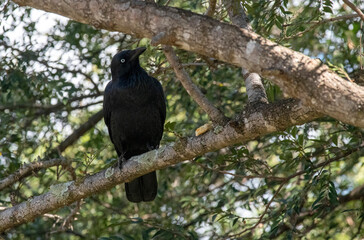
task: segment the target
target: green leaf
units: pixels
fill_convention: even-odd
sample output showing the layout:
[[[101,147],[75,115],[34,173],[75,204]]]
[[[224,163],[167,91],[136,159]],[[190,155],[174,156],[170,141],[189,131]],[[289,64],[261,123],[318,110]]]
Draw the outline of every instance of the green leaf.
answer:
[[[238,222],[239,218],[237,217],[233,220],[232,225],[233,226]]]

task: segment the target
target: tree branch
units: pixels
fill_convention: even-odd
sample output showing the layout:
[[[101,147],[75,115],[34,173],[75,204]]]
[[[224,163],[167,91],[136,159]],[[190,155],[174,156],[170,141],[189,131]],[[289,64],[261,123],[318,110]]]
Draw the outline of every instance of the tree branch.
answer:
[[[269,104],[268,100],[264,87],[263,82],[262,84],[261,77],[256,73],[249,73],[242,69],[242,74],[244,75],[246,90],[247,90],[248,100],[250,104],[260,103]]]
[[[222,1],[228,13],[230,19],[233,24],[241,28],[246,29],[252,31],[252,29],[249,23],[248,18],[242,6],[241,5],[241,1],[231,0],[224,0]]]
[[[359,15],[357,14],[348,14],[340,16],[337,17],[329,18],[317,21],[314,21],[304,22],[304,24],[311,24],[313,25],[320,24],[318,25],[323,24],[330,22],[333,22],[346,20],[359,17]],[[284,24],[281,26],[285,27],[292,26],[296,24],[290,23],[288,24]]]
[[[60,166],[58,165],[67,166],[70,162],[70,161],[63,158],[56,158],[58,159],[53,159],[45,161],[38,161],[27,164],[26,164],[21,167],[15,172],[12,174],[1,180],[0,181],[0,191],[7,187],[24,178],[30,175],[34,172],[36,172],[40,170],[41,169],[49,168],[55,166]]]
[[[122,169],[110,167],[91,176],[88,176],[77,182],[73,181],[50,186],[50,192],[28,199],[27,201],[6,209],[0,212],[0,232],[32,220],[38,216],[48,212],[70,204],[71,203],[111,188],[121,183],[126,182],[152,171],[166,167],[224,147],[234,144],[241,143],[272,132],[282,130],[294,125],[298,125],[314,119],[321,115],[302,105],[296,100],[285,100],[274,104],[254,106],[254,109],[247,107],[242,115],[227,123],[224,127],[210,131],[198,137],[192,137],[185,139],[181,139],[171,144],[132,158],[128,160]]]
[[[57,148],[59,152],[63,152],[66,148],[74,143],[77,139],[84,134],[98,123],[103,117],[103,110],[100,110],[100,111],[90,117],[87,122],[84,123],[69,136],[62,142],[61,142]]]
[[[313,24],[303,31],[297,33],[293,35],[282,38],[285,40],[293,39],[294,38],[303,36],[304,34],[313,30],[323,24],[330,22],[345,20],[357,17],[359,17],[359,15],[357,14],[348,14],[350,15],[345,15],[333,18],[326,19],[319,21],[313,21],[306,24]],[[286,26],[290,26],[293,24],[286,24],[288,25],[283,25]]]
[[[301,99],[305,105],[313,106],[315,110],[347,123],[360,127],[364,127],[364,87],[359,87],[353,83],[346,81],[332,71],[320,61],[304,55],[270,41],[250,31],[201,15],[180,9],[170,7],[158,6],[152,3],[136,1],[116,0],[106,1],[96,0],[91,2],[86,0],[69,3],[64,1],[50,0],[12,0],[16,3],[59,14],[90,25],[112,31],[117,31],[132,35],[139,38],[143,37],[152,38],[162,32],[168,33],[171,37],[163,39],[161,44],[177,46],[182,49],[211,57],[244,68],[250,72],[255,72],[271,80],[282,89],[284,93],[294,98]]]
[[[221,111],[216,108],[204,95],[201,91],[193,82],[186,71],[184,69],[174,51],[172,47],[168,46],[164,46],[164,53],[175,73],[177,77],[184,87],[188,93],[194,100],[207,114],[212,121],[217,123],[223,126],[228,120]]]
[[[216,7],[217,0],[209,0],[209,5],[207,10],[205,14],[207,16],[212,17],[214,15]]]
[[[282,182],[274,194],[271,198],[269,202],[267,204],[264,210],[264,211],[261,215],[258,220],[253,226],[246,229],[236,234],[228,236],[230,237],[228,238],[235,239],[240,236],[244,234],[245,232],[252,231],[262,222],[263,218],[266,214],[274,199],[276,198],[280,191],[287,182],[288,181],[283,181],[285,182]]]
[[[363,22],[364,20],[364,15],[362,11],[350,1],[348,0],[343,0],[345,3],[347,5],[359,15],[362,20]]]
[[[348,194],[339,196],[339,205],[336,206],[331,209],[331,211],[327,211],[325,214],[320,216],[321,219],[323,219],[328,215],[334,211],[334,209],[338,207],[351,201],[362,199],[364,198],[364,185],[360,185],[362,186],[357,187],[350,192]],[[307,219],[308,216],[312,216],[319,210],[309,210],[301,213],[298,218],[296,222],[296,226],[297,225]],[[284,224],[278,228],[276,235],[270,236],[270,239],[276,238],[285,232],[291,229],[290,225]]]
[[[70,161],[63,158],[58,159],[54,159],[43,161],[38,161],[34,162],[24,165],[14,173],[1,180],[0,181],[0,191],[5,188],[26,177],[40,170],[60,165],[65,166],[69,166]],[[88,119],[88,121],[84,123],[62,142],[59,145],[59,146],[54,150],[61,154],[64,150],[75,142],[84,134],[97,124],[103,117],[103,110],[101,110],[95,114]]]
[[[16,110],[20,108],[37,109],[37,114],[41,115],[42,114],[49,114],[49,113],[58,111],[67,106],[69,106],[74,102],[82,100],[86,98],[93,98],[98,97],[103,94],[102,91],[101,93],[79,96],[68,99],[67,103],[63,103],[61,102],[56,104],[46,105],[35,104],[23,103],[17,103],[9,105],[0,105],[0,111],[9,110]],[[98,104],[96,103],[89,103],[88,105],[82,106],[73,107],[72,109],[77,109],[89,106],[91,104]]]
[[[245,80],[245,84],[249,102],[250,104],[261,103],[268,103],[268,99],[260,76],[256,73],[250,73],[244,68],[242,68],[242,73]],[[228,0],[223,0],[224,5],[228,12],[231,22],[238,27],[243,28],[248,30],[252,30],[245,12],[242,6],[240,1]]]

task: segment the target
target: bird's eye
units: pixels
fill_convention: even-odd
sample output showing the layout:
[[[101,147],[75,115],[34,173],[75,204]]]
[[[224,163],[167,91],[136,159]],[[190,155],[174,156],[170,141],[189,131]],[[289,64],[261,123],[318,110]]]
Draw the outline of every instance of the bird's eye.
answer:
[[[120,60],[122,64],[123,63],[125,62],[125,59],[122,59]]]

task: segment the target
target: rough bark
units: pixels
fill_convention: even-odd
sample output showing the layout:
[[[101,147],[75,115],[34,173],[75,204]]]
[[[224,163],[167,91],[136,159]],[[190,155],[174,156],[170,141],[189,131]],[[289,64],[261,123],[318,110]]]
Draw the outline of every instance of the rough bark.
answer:
[[[111,188],[121,183],[126,182],[152,171],[166,167],[227,146],[243,142],[295,125],[305,123],[321,115],[304,106],[297,100],[284,100],[275,104],[265,105],[267,104],[255,105],[254,109],[248,108],[240,115],[236,119],[229,122],[223,127],[219,126],[212,130],[198,137],[193,137],[180,140],[170,145],[162,147],[139,156],[134,157],[127,161],[121,170],[112,167],[76,182],[72,181],[51,186],[50,191],[42,195],[31,198],[24,202],[0,212],[0,232],[32,220],[38,216],[48,212],[70,204],[74,202],[94,194]]]
[[[248,99],[249,103],[251,104],[260,103],[264,103],[268,104],[268,99],[263,85],[260,76],[256,73],[250,73],[246,74],[248,75],[245,79],[245,83],[247,91]],[[243,73],[245,77],[244,70],[241,72]]]
[[[316,110],[342,121],[360,127],[364,127],[364,88],[343,79],[333,72],[321,62],[270,41],[248,30],[241,29],[235,26],[217,21],[209,17],[175,8],[159,6],[152,3],[137,1],[113,0],[107,1],[97,0],[89,1],[85,0],[75,1],[37,0],[13,0],[20,5],[28,6],[62,15],[83,23],[87,23],[96,27],[112,31],[118,31],[138,37],[152,38],[163,32],[165,36],[161,39],[160,44],[177,46],[182,49],[218,59],[225,62],[244,68],[250,72],[255,72],[271,80],[280,87],[287,94],[292,97],[301,99],[305,104],[313,106]]]
[[[262,103],[268,103],[268,99],[260,76],[256,73],[249,73],[246,69],[242,68],[242,73],[244,77],[246,89],[248,97],[249,104]],[[228,13],[230,19],[233,24],[243,29],[252,30],[245,12],[241,5],[241,1],[229,0],[223,0],[223,3]]]

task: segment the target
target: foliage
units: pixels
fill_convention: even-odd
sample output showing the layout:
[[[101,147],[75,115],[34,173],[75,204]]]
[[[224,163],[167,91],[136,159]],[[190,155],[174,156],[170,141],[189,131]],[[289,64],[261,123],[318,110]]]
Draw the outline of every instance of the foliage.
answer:
[[[122,185],[84,200],[70,226],[61,226],[75,208],[74,204],[11,230],[5,236],[12,239],[76,239],[80,238],[103,239],[219,239],[227,238],[260,239],[270,238],[291,239],[302,237],[306,239],[336,239],[353,238],[364,235],[363,226],[364,206],[360,199],[348,199],[343,197],[355,188],[364,184],[363,130],[342,123],[327,117],[272,134],[250,142],[229,147],[159,171],[158,175],[159,187],[157,199],[153,203],[133,204],[127,202]],[[148,39],[137,39],[120,33],[110,32],[32,9],[20,8],[10,2],[1,14],[0,61],[0,180],[16,171],[23,163],[60,156],[53,149],[91,116],[102,108],[102,92],[110,77],[109,65],[112,57],[118,49],[134,48],[143,45],[149,48],[141,57],[141,63],[149,73],[162,82],[168,100],[166,129],[161,145],[167,144],[181,137],[193,135],[196,128],[206,123],[209,119],[189,96],[175,77],[159,47],[151,47]],[[360,24],[358,19],[323,24],[299,37],[288,38],[310,27],[310,22],[346,13],[348,9],[341,6],[334,6],[333,1],[242,1],[254,27],[259,34],[330,64],[341,71],[352,72],[360,66],[357,51]],[[178,54],[192,79],[196,82],[210,101],[231,118],[242,111],[247,103],[244,82],[238,68],[178,49]],[[101,170],[114,161],[116,154],[110,142],[104,123],[101,121],[61,155],[73,161],[78,179]],[[8,206],[48,191],[51,185],[73,179],[65,169],[53,167],[33,174],[1,192],[0,199],[1,206]],[[175,1],[170,5],[203,14],[209,3],[205,1]],[[267,93],[271,102],[283,98],[280,89],[265,80]],[[217,5],[215,17],[224,21],[229,21],[223,6]],[[170,1],[156,1],[162,5]]]

